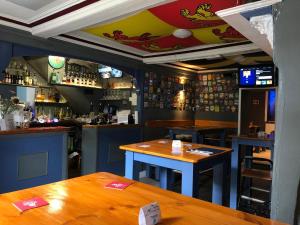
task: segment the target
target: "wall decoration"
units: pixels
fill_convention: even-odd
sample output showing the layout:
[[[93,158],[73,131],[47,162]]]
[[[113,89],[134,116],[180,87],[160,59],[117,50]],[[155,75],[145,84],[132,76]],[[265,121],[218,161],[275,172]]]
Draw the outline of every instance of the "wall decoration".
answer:
[[[238,87],[236,79],[237,74],[215,74],[199,75],[195,91],[195,108],[197,111],[212,112],[231,112],[236,113],[238,110],[239,96],[238,91]]]
[[[207,112],[230,112],[237,113],[238,109],[239,99],[238,87],[237,83],[236,74],[211,74],[201,75],[194,77],[190,77],[184,80],[184,85],[182,84],[182,80],[179,76],[171,75],[159,75],[152,72],[145,73],[144,88],[144,108],[155,108],[164,109],[191,110]]]
[[[153,72],[149,72],[145,74],[144,87],[144,108],[153,108],[177,110],[192,110],[193,108],[194,102],[193,84],[192,80],[185,79],[183,84],[179,76],[171,75],[159,75]]]

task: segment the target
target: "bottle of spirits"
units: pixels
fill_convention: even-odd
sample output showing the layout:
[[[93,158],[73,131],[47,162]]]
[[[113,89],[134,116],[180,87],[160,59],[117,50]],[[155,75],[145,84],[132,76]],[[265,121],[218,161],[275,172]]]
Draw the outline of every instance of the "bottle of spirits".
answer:
[[[35,72],[33,75],[33,84],[31,85],[38,85],[37,82],[37,78]]]
[[[12,82],[12,78],[10,73],[8,73],[8,70],[6,70],[7,82],[9,84],[13,83]]]
[[[26,70],[24,76],[24,83],[25,85],[29,85],[29,75],[28,70]]]
[[[51,79],[51,83],[54,84],[58,83],[57,82],[57,75],[54,70],[55,69],[53,69],[50,75]]]
[[[28,85],[33,85],[33,79],[30,73],[30,70],[28,73]]]

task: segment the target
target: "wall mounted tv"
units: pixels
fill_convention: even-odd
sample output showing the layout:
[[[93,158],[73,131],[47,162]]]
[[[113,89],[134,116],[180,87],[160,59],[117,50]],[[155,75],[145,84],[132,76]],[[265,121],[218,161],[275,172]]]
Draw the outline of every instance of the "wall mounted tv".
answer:
[[[274,66],[268,65],[266,66],[262,66],[244,67],[239,69],[239,86],[242,87],[273,87],[277,85],[277,74],[275,71]]]
[[[100,65],[98,71],[101,75],[101,77],[105,79],[106,78],[121,78],[123,75],[122,71],[119,70],[108,66],[102,65]]]

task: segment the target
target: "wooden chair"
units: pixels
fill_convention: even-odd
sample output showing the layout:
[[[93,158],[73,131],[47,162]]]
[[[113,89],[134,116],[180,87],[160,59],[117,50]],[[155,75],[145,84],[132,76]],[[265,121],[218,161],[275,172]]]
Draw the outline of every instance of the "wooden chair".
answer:
[[[261,188],[253,185],[253,178],[257,181],[265,181],[270,184],[272,180],[272,172],[273,162],[268,159],[249,156],[245,156],[242,161],[241,178],[240,192],[239,201],[239,206],[241,210],[244,210],[250,213],[256,214],[262,216],[269,217],[270,212],[271,190],[271,184],[269,189]],[[253,196],[253,190],[262,193],[266,193],[267,195],[266,199],[263,199]]]

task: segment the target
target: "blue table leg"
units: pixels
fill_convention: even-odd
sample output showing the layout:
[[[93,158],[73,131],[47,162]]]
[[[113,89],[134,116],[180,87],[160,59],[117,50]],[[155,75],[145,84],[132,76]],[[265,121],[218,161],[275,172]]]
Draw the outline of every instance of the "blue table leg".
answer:
[[[185,163],[185,165],[183,169],[182,170],[182,188],[181,193],[184,195],[192,197],[197,197],[199,193],[198,194],[199,190],[199,169],[197,164],[189,163]]]
[[[139,171],[134,161],[134,153],[130,151],[126,151],[126,155],[125,170],[125,177],[129,179],[135,180],[139,180]]]
[[[164,167],[160,167],[160,186],[162,189],[171,190],[172,188],[171,183],[172,185],[172,170]]]
[[[224,182],[223,169],[223,164],[218,164],[213,167],[213,183],[212,198],[212,202],[216,204],[222,205],[223,201],[223,186]]]
[[[233,139],[232,141],[232,145],[233,151],[231,157],[231,172],[230,199],[230,208],[236,209],[237,207],[237,200],[239,192],[239,175],[240,171],[239,164],[239,145],[236,139]]]

